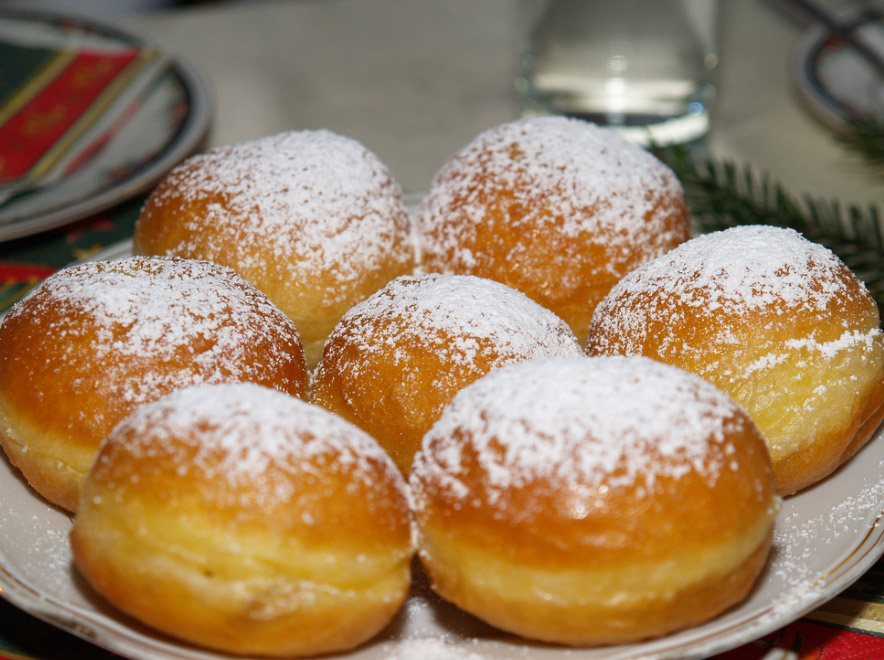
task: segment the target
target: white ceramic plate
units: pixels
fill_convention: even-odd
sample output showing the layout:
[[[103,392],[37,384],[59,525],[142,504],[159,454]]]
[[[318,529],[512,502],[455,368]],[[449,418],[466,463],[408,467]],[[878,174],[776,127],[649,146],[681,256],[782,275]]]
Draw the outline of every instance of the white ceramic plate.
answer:
[[[793,55],[792,72],[799,92],[811,111],[824,122],[834,128],[841,128],[848,122],[873,116],[881,118],[884,114],[884,78],[861,56],[852,48],[823,27],[816,27],[804,33],[797,43]],[[865,2],[856,8],[838,13],[836,18],[843,25],[855,25],[854,36],[884,59],[884,2]]]
[[[60,183],[13,199],[0,207],[0,242],[52,229],[99,212],[152,187],[164,173],[194,151],[207,133],[212,113],[211,91],[208,83],[193,65],[179,56],[169,58],[167,66],[142,94],[138,111],[100,152]],[[69,31],[76,40],[100,43],[105,47],[148,44],[144,38],[118,28],[83,19],[50,14],[0,10],[0,39],[5,34],[19,35],[26,33],[47,42],[67,39]]]
[[[436,660],[524,659],[531,660],[655,660],[702,658],[754,641],[813,610],[848,587],[884,555],[884,427],[857,456],[824,482],[786,500],[777,522],[771,558],[755,589],[743,603],[707,624],[651,642],[594,649],[568,649],[524,642],[487,626],[434,597],[418,574],[416,585],[403,610],[387,630],[369,644],[342,657],[351,660],[410,660],[421,657]],[[37,496],[4,457],[0,462],[0,594],[15,605],[37,617],[107,649],[136,660],[217,660],[226,657],[182,644],[150,630],[109,607],[74,571],[67,539],[72,519]],[[123,241],[95,255],[94,259],[113,259],[131,255],[131,242]]]

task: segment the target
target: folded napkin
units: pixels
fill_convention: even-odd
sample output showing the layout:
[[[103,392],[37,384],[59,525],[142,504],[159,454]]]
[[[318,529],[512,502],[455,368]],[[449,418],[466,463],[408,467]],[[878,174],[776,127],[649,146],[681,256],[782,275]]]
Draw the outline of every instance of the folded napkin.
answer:
[[[24,191],[54,183],[83,164],[113,137],[138,110],[137,99],[163,68],[165,59],[156,47],[90,40],[79,44],[77,35],[58,30],[56,44],[43,33],[38,40],[27,34],[19,36],[0,32],[0,202]]]

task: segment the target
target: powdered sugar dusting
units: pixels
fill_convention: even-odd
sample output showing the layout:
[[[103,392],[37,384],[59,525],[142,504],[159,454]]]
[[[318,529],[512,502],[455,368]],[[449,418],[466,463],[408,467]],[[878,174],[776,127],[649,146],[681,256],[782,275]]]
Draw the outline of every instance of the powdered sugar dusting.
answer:
[[[469,644],[447,642],[442,638],[425,637],[401,640],[386,657],[387,660],[413,660],[417,659],[424,660],[483,660],[487,657],[480,652],[471,650]]]
[[[467,447],[476,457],[491,494],[541,480],[589,487],[635,485],[651,492],[656,476],[678,477],[692,470],[714,483],[722,471],[740,469],[728,456],[733,452],[726,439],[729,430],[751,422],[727,396],[698,377],[644,358],[544,358],[512,365],[497,370],[460,392],[425,438],[413,469],[413,485],[429,480],[455,499],[467,497],[471,489],[461,481]]]
[[[535,223],[554,224],[565,238],[604,236],[605,248],[620,255],[610,263],[621,262],[636,251],[645,251],[653,257],[660,253],[660,245],[678,244],[680,237],[662,235],[668,232],[661,220],[671,209],[657,208],[663,199],[682,199],[682,190],[676,177],[664,164],[642,149],[627,142],[614,131],[575,119],[560,117],[539,117],[506,123],[483,132],[445,164],[434,179],[417,216],[422,250],[431,262],[444,254],[452,255],[451,268],[456,272],[471,272],[477,257],[468,247],[488,219],[493,204],[507,204],[519,218],[512,231],[523,231],[528,237]],[[457,208],[458,222],[451,222],[453,208]]]
[[[709,310],[742,308],[757,309],[779,301],[789,307],[808,305],[821,309],[845,293],[837,275],[844,268],[837,256],[825,247],[804,239],[796,230],[759,225],[738,227],[699,236],[644,267],[621,285],[625,289],[637,286],[659,287],[676,285],[681,295],[700,305],[699,292],[707,293],[701,301]]]
[[[58,348],[44,368],[76,373],[79,364],[90,370],[100,363],[104,380],[112,384],[113,395],[133,405],[152,400],[172,389],[200,382],[218,382],[235,379],[275,381],[296,391],[298,384],[289,382],[287,374],[304,372],[299,336],[293,323],[261,293],[228,268],[208,262],[167,257],[134,257],[112,262],[88,262],[52,274],[32,295],[8,312],[7,323],[23,313],[51,319],[40,329]]]
[[[827,576],[820,574],[810,561],[814,552],[820,552],[820,544],[835,547],[858,539],[873,526],[880,526],[884,513],[884,482],[879,478],[871,478],[861,482],[852,482],[854,489],[849,492],[838,492],[833,486],[834,495],[826,506],[813,506],[812,502],[803,503],[798,496],[790,499],[794,506],[786,509],[775,527],[774,544],[778,554],[774,569],[778,577],[794,588],[809,582],[821,583]],[[880,460],[868,473],[880,475],[884,469],[884,460]],[[811,489],[806,497],[810,500],[820,496]],[[820,541],[821,530],[825,530],[825,539]],[[860,460],[868,460],[867,456],[861,455]]]
[[[296,263],[299,272],[307,281],[320,275],[332,275],[340,284],[359,280],[365,272],[371,272],[397,252],[402,263],[411,263],[413,256],[408,215],[400,186],[377,157],[356,140],[325,130],[288,132],[214,149],[194,156],[169,174],[175,186],[159,187],[155,195],[181,195],[191,205],[205,204],[205,211],[184,217],[182,239],[168,253],[186,256],[198,256],[234,266],[238,272],[262,272],[269,261],[279,264]],[[341,286],[327,288],[322,293],[330,302],[342,296]]]
[[[768,226],[743,226],[699,236],[624,276],[596,309],[590,326],[587,350],[592,354],[648,354],[681,365],[690,364],[693,371],[718,383],[743,383],[797,355],[811,356],[815,359],[833,360],[853,349],[871,358],[880,350],[882,333],[876,322],[870,325],[867,316],[844,314],[842,305],[874,308],[874,301],[863,285],[829,249],[806,239],[794,230]],[[714,359],[732,350],[737,357]]]
[[[820,245],[805,239],[795,230],[768,226],[743,226],[699,236],[631,272],[620,281],[596,310],[592,335],[609,331],[608,324],[615,322],[620,326],[616,332],[621,337],[642,337],[645,320],[637,316],[630,318],[620,310],[618,319],[612,318],[612,309],[624,300],[642,297],[661,307],[653,312],[657,316],[673,312],[675,305],[683,305],[702,315],[733,314],[738,319],[742,314],[759,310],[777,311],[783,317],[798,308],[824,310],[833,303],[855,294],[845,285],[844,266],[834,253]]]
[[[248,489],[251,498],[267,497],[266,488],[252,488],[253,483],[266,482],[268,467],[272,465],[298,475],[310,470],[346,470],[353,480],[371,488],[381,465],[385,475],[405,494],[405,483],[387,455],[372,438],[340,418],[318,407],[291,396],[251,383],[199,385],[174,392],[154,402],[140,407],[114,429],[108,442],[117,437],[126,437],[125,451],[137,456],[170,455],[182,454],[180,462],[182,474],[197,475],[202,479],[218,480]],[[197,453],[185,460],[183,452],[195,448]],[[286,492],[271,492],[274,498],[286,498]],[[278,487],[285,488],[287,482],[275,481]],[[311,460],[318,457],[327,459],[311,464]]]
[[[782,625],[785,619],[793,619],[830,599],[856,579],[880,556],[881,540],[880,526],[884,511],[884,482],[879,477],[884,466],[879,449],[867,447],[859,460],[870,461],[857,476],[837,473],[823,484],[785,500],[784,508],[776,523],[766,591],[770,591],[772,606],[753,622],[758,627]],[[849,465],[841,471],[852,469]]]
[[[394,359],[404,364],[405,356],[395,352],[397,347],[413,342],[440,355],[446,364],[467,368],[475,364],[477,356],[494,354],[496,365],[546,355],[580,355],[581,350],[576,339],[565,322],[518,291],[497,282],[479,277],[433,274],[422,274],[413,276],[401,276],[349,311],[341,321],[335,333],[344,333],[347,347],[356,347],[369,361],[373,354],[394,350]]]

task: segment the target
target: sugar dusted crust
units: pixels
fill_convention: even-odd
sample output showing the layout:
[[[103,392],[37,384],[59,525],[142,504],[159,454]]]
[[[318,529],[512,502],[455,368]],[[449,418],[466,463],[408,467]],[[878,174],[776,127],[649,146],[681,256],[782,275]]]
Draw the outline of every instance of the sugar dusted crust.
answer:
[[[546,358],[503,367],[461,391],[425,438],[411,473],[412,504],[419,530],[419,554],[440,594],[492,624],[527,637],[574,645],[635,641],[703,622],[744,598],[765,563],[778,504],[765,442],[750,418],[724,394],[694,375],[642,358]]]
[[[566,319],[579,339],[583,340],[594,307],[620,277],[633,268],[690,238],[691,228],[681,186],[674,174],[646,151],[623,140],[616,132],[574,119],[545,117],[511,122],[485,131],[449,160],[434,179],[417,216],[422,263],[427,270],[483,276],[507,283]]]
[[[725,474],[739,472],[741,464],[728,458],[735,450],[729,439],[733,434],[754,434],[757,428],[729,397],[699,378],[645,358],[547,358],[522,363],[498,370],[459,394],[426,436],[419,460],[415,506],[420,510],[425,478],[437,496],[453,502],[470,502],[474,468],[482,477],[482,497],[492,512],[498,506],[512,516],[544,516],[542,503],[514,511],[507,510],[506,497],[533,484],[553,492],[570,483],[593,492],[605,485],[608,491],[633,490],[641,497],[654,492],[657,479],[679,479],[691,473],[713,487]],[[763,468],[752,478],[763,486],[766,472]],[[764,466],[765,449],[756,446],[760,465]],[[569,519],[571,512],[558,512]]]
[[[767,438],[781,495],[788,495],[822,479],[858,450],[880,420],[884,398],[884,343],[877,306],[865,287],[832,252],[791,230],[761,226],[736,228],[696,238],[626,276],[596,310],[586,350],[593,355],[642,354],[693,371],[724,390],[749,411]]]
[[[397,278],[348,312],[333,330],[312,380],[313,400],[370,432],[391,454],[406,475],[423,436],[456,392],[496,367],[532,358],[555,355],[581,356],[581,347],[565,322],[521,293],[496,281],[470,276],[423,274]]]
[[[257,382],[297,396],[306,396],[307,372],[300,340],[294,324],[261,293],[228,268],[207,262],[165,257],[131,257],[120,261],[87,263],[57,272],[7,314],[0,329],[0,440],[12,460],[40,493],[66,509],[76,510],[80,484],[99,445],[113,426],[138,406],[176,389],[203,382]]]
[[[346,650],[377,634],[397,612],[409,591],[412,542],[405,484],[391,460],[368,435],[321,409],[287,395],[254,384],[201,385],[181,390],[140,408],[116,427],[102,447],[84,486],[84,496],[71,536],[76,566],[99,593],[122,610],[161,631],[202,646],[238,654],[292,657]]]
[[[400,187],[380,160],[357,141],[325,130],[292,131],[236,144],[218,147],[192,157],[171,171],[151,194],[135,227],[134,251],[144,254],[159,254],[206,259],[227,265],[268,295],[299,327],[311,369],[318,359],[323,341],[343,312],[394,277],[413,270],[414,254],[410,223]]]

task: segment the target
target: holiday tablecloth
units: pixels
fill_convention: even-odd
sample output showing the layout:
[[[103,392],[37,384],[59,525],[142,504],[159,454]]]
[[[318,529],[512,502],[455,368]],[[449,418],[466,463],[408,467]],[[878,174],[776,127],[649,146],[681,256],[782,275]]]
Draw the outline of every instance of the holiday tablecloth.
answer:
[[[90,257],[107,247],[132,235],[134,224],[144,200],[139,196],[119,206],[51,232],[0,243],[0,312],[4,311],[40,281],[56,270],[75,261]]]

